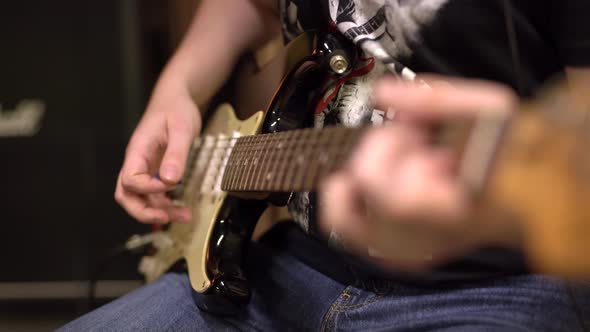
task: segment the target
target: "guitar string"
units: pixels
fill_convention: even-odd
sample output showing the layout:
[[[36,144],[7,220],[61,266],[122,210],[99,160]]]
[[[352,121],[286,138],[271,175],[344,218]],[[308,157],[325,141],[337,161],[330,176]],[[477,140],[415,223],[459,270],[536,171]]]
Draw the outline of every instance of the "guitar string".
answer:
[[[245,174],[255,173],[251,176],[256,176],[256,183],[252,184],[253,187],[262,182],[259,180],[264,164],[264,169],[267,173],[272,170],[273,171],[279,166],[284,165],[285,161],[294,160],[303,153],[296,149],[292,150],[284,150],[284,153],[273,156],[271,151],[266,158],[261,160],[261,165],[259,169],[251,172],[245,173],[245,167],[239,167],[241,163],[239,158],[243,158],[243,154],[247,152],[252,152],[251,146],[243,145],[238,149],[231,152],[235,153],[237,162],[230,162],[224,168],[234,170],[234,174],[226,173],[234,177],[231,184],[223,186],[233,188],[238,187],[241,180]],[[316,140],[317,144],[315,146],[305,147],[304,155],[312,160],[319,159],[314,157],[319,155],[324,151],[329,150],[331,158],[324,163],[324,168],[333,168],[335,163],[341,162],[343,158],[348,155],[352,147],[357,142],[351,142],[351,136],[344,135],[340,138],[346,142],[333,141],[323,142]],[[272,150],[277,151],[280,149],[272,148],[267,150]],[[238,166],[241,171],[232,168]],[[277,177],[283,180],[284,176]],[[240,174],[236,174],[235,170]],[[263,149],[259,149],[261,152]]]
[[[247,137],[255,137],[259,138],[272,137],[284,137],[294,132],[308,133],[315,132],[320,132],[341,131],[343,132],[365,130],[365,127],[330,127],[322,129],[316,128],[304,128],[273,133],[265,133],[253,135],[236,136],[218,135],[203,135],[195,140],[201,139],[207,137],[217,137],[219,142],[227,141],[232,140],[238,140],[243,139]]]
[[[232,150],[232,154],[234,153],[239,154],[245,152],[250,152],[253,156],[255,152],[264,151],[275,150],[277,151],[282,149],[277,146],[269,148],[265,147],[270,141],[262,141],[260,142],[248,142],[248,145],[243,144],[234,146]],[[325,141],[321,140],[326,136],[321,136],[312,140],[308,140],[309,146],[314,145],[318,145],[325,148],[336,146],[346,145],[350,144],[349,142]],[[286,149],[289,158],[300,153],[299,152],[295,153],[295,149]],[[275,156],[274,158],[269,156],[262,159],[279,160],[283,160],[283,157],[278,158]],[[345,135],[342,139],[349,138],[345,136],[353,136],[356,140],[357,136],[355,135]],[[230,163],[234,164],[236,160],[234,160]],[[308,149],[311,147],[304,147],[304,149]],[[299,141],[304,141],[304,138]]]
[[[216,143],[228,141],[229,142],[236,141],[236,145],[232,146],[217,146],[220,144],[215,144],[216,146],[203,148],[199,148],[199,145],[192,144],[191,150],[193,149],[201,151],[210,151],[220,149],[236,149],[238,145],[242,146],[245,142],[246,137],[247,139],[255,138],[252,142],[256,144],[256,147],[262,145],[264,139],[267,139],[276,141],[283,140],[287,141],[291,139],[286,134],[294,131],[288,131],[286,132],[265,134],[255,135],[250,135],[238,137],[234,137],[230,138],[218,136],[211,135],[207,137],[219,137]],[[329,130],[335,132],[339,131],[346,132],[363,132],[362,128],[353,128],[343,127],[336,130]],[[316,131],[323,132],[323,130],[311,129],[313,130],[297,130],[295,131],[304,133],[307,132],[311,133]],[[325,133],[321,133],[318,139],[328,135],[329,131],[325,129]],[[300,139],[305,139],[309,137],[304,136]]]
[[[310,150],[311,163],[308,165],[307,169],[314,173],[309,180],[311,181],[310,185],[317,182],[315,179],[319,176],[320,178],[332,169],[339,165],[348,154],[353,143],[351,137],[343,136],[342,138],[345,142],[330,145],[322,144],[314,145],[315,149]],[[292,161],[300,154],[296,151],[287,150],[285,154],[282,154],[280,158],[274,158],[266,163],[271,165],[265,169],[271,170],[283,165],[285,161]],[[286,185],[276,181],[284,182],[287,175],[281,172],[279,176],[273,178],[274,181],[266,186],[276,188],[282,188]],[[323,162],[316,162],[322,159],[319,154],[326,150],[331,150],[331,159]],[[237,186],[226,185],[223,189],[235,189],[233,188],[244,189],[243,185]],[[259,187],[261,182],[262,181],[257,181],[257,183],[246,186],[252,188]],[[261,172],[255,172],[257,177],[258,180]],[[344,144],[345,149],[342,148]]]
[[[312,150],[309,157],[318,156],[320,151],[336,147],[341,147],[342,143],[327,138],[333,135],[343,140],[352,137],[356,139],[359,135],[352,135],[356,133],[361,133],[361,128],[354,128],[338,127],[320,131],[312,128],[278,133],[274,133],[230,138],[218,136],[213,147],[201,148],[192,148],[200,152],[196,154],[194,160],[205,155],[210,155],[214,150],[223,149],[227,150],[232,149],[229,164],[224,167],[231,170],[228,174],[232,181],[228,184],[225,175],[223,180],[224,187],[236,187],[235,181],[243,177],[244,169],[239,164],[244,163],[243,156],[246,153],[256,155],[257,151],[271,152],[261,162],[269,165],[264,169],[270,169],[277,168],[279,164],[282,168],[283,163],[295,158],[302,153],[296,149],[286,149],[283,154],[274,155],[272,151],[279,152],[280,148],[275,146],[270,149],[267,149],[268,144],[274,142],[280,143],[285,141],[289,143],[297,133],[301,135],[298,140],[303,145],[310,144],[303,149],[306,150]],[[256,172],[256,168],[252,171],[248,170],[247,175],[252,173],[256,183],[250,185],[246,183],[246,187],[253,187],[260,183],[259,179],[262,172]],[[219,146],[218,142],[223,141],[238,141],[233,147],[225,146]],[[275,181],[285,180],[282,173]],[[237,165],[241,171],[236,177],[235,172]],[[189,179],[193,177],[192,170],[188,176]],[[343,156],[337,155],[335,159],[339,159]],[[313,172],[322,171],[322,170],[318,169]],[[288,167],[283,171],[288,172]],[[265,166],[261,165],[260,170]],[[312,158],[313,161],[318,158]],[[216,137],[212,135],[209,137]]]

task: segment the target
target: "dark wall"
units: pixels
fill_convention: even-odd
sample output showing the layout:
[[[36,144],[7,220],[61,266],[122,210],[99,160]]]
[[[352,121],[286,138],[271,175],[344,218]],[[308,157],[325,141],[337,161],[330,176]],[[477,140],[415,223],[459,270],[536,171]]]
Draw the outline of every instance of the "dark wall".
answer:
[[[22,281],[87,279],[102,257],[112,248],[121,245],[132,233],[145,232],[148,228],[131,220],[113,200],[115,182],[129,135],[142,110],[156,72],[162,61],[143,51],[158,48],[148,42],[157,38],[143,35],[137,1],[116,0],[84,1],[75,0],[43,1],[3,1],[0,5],[0,103],[4,110],[13,109],[20,100],[32,98],[42,100],[47,109],[39,133],[32,137],[0,137],[0,208],[0,262],[0,281]],[[136,278],[136,258],[130,258],[121,262],[107,272],[109,279]]]

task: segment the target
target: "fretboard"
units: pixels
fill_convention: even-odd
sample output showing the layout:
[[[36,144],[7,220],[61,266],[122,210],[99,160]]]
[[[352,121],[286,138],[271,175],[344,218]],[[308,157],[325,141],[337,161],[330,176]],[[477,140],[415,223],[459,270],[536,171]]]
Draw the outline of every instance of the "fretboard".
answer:
[[[320,130],[316,129],[304,129],[279,133],[240,137],[236,142],[226,165],[220,188],[225,191],[264,191],[281,192],[304,191],[314,190],[320,180],[340,167],[345,161],[364,129],[335,127],[331,127]]]

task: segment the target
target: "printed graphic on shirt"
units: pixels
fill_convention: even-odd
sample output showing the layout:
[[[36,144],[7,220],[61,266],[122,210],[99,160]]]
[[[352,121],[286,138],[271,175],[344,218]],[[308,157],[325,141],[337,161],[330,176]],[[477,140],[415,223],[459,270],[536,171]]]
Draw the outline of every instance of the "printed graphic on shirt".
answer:
[[[420,42],[420,37],[419,33],[422,26],[431,22],[438,11],[448,0],[328,0],[331,18],[336,24],[339,31],[366,51],[386,63],[392,59],[411,55],[410,42]]]
[[[387,73],[391,73],[405,80],[411,81],[415,80],[416,74],[397,60],[401,57],[406,57],[412,54],[411,45],[420,43],[420,28],[430,23],[440,9],[449,0],[322,0],[327,1],[331,20],[342,34],[361,48],[364,55],[350,74],[342,78],[334,78],[327,81],[324,88],[326,92],[316,107],[315,118],[315,126],[319,128],[332,125],[355,126],[370,124],[378,125],[393,118],[396,110],[379,110],[374,108],[371,98],[371,82]],[[305,0],[286,0],[281,2],[281,10],[283,18],[283,29],[287,40],[291,40],[303,31],[302,16],[306,14],[303,8],[308,8],[310,3]],[[295,220],[309,233],[313,233],[313,222],[314,194],[299,193],[294,195],[290,204],[290,210]],[[320,3],[315,6],[320,10]]]

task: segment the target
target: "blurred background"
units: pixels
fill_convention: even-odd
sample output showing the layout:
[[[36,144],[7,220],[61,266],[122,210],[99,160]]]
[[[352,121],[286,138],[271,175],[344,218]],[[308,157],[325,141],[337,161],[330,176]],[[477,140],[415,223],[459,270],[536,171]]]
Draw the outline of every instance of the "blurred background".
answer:
[[[116,255],[117,251],[131,235],[149,231],[149,227],[135,222],[114,202],[113,195],[116,177],[122,161],[126,143],[143,111],[157,75],[178,43],[199,0],[112,0],[90,1],[69,0],[49,1],[3,1],[0,5],[0,148],[2,155],[0,165],[1,182],[0,295],[0,331],[49,331],[101,304],[140,286],[143,282],[137,271],[139,255]],[[97,279],[94,291],[89,282]]]

